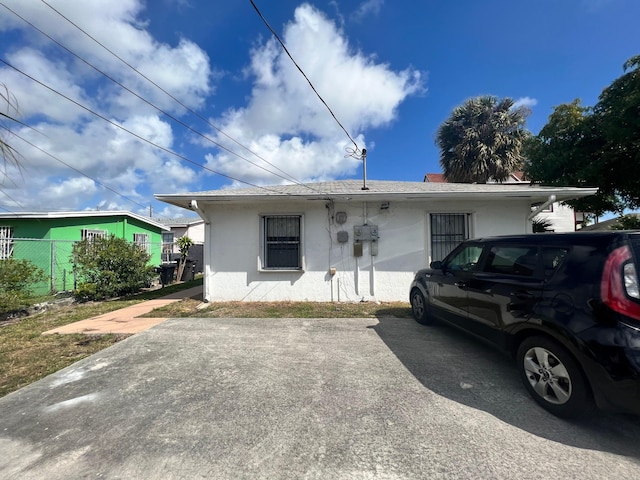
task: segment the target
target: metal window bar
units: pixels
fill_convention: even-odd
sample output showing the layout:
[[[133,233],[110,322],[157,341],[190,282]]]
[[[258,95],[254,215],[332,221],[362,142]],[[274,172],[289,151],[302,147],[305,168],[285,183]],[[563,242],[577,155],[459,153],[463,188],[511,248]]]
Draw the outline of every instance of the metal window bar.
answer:
[[[461,242],[469,238],[469,214],[431,214],[431,220],[430,224],[431,234],[431,256],[433,260],[442,260]]]
[[[147,252],[149,251],[149,236],[148,234],[138,233],[134,233],[134,244],[138,245],[140,248]]]
[[[8,259],[13,256],[14,241],[13,236],[13,227],[5,226],[0,226],[0,260]]]
[[[107,233],[105,230],[104,230],[103,230],[81,229],[81,239],[83,240],[87,239],[91,242],[96,238],[100,237],[102,238],[106,237]]]
[[[300,216],[270,216],[264,218],[265,246],[265,267],[276,269],[300,269]]]

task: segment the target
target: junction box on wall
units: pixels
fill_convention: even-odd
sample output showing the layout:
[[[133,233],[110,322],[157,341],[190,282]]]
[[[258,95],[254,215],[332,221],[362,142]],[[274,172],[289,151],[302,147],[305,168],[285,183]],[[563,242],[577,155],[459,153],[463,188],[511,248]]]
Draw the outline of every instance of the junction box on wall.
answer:
[[[354,226],[354,257],[360,257],[363,253],[363,246],[362,242],[367,241],[371,241],[371,255],[374,256],[378,255],[378,246],[377,242],[379,238],[379,231],[377,225],[366,225],[358,225]]]
[[[370,241],[379,239],[378,229],[378,225],[358,225],[354,227],[354,241]]]

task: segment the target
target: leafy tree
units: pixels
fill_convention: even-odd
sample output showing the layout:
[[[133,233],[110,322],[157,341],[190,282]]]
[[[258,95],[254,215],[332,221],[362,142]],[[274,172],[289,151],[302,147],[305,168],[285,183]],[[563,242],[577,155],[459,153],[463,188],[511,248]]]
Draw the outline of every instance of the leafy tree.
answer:
[[[77,276],[81,279],[74,294],[79,300],[98,300],[133,293],[150,284],[156,275],[154,267],[149,265],[150,257],[146,250],[135,244],[113,235],[107,237],[100,237],[84,240],[75,244],[73,248],[72,259],[75,263]]]
[[[627,214],[629,215],[624,215],[619,218],[617,224],[610,226],[612,230],[640,230],[640,218],[636,215]]]
[[[29,301],[32,297],[30,287],[35,284],[46,280],[45,273],[28,260],[9,258],[0,260],[0,312],[6,313],[18,310],[29,305]]]
[[[451,182],[468,183],[485,183],[490,179],[501,182],[507,179],[511,173],[522,169],[524,162],[522,151],[523,141],[530,135],[525,127],[526,119],[530,112],[526,107],[514,107],[514,101],[509,98],[499,99],[494,96],[480,96],[469,100],[454,109],[451,115],[439,128],[436,135],[436,143],[440,150],[440,162],[446,180]]]
[[[621,213],[626,208],[640,207],[640,56],[635,56],[624,64],[625,73],[602,92],[596,105],[592,108],[582,106],[578,100],[556,107],[539,134],[528,141],[525,148],[527,159],[525,174],[534,182],[558,186],[583,186],[598,187],[598,194],[584,199],[568,202],[574,208],[600,215],[608,211]]]

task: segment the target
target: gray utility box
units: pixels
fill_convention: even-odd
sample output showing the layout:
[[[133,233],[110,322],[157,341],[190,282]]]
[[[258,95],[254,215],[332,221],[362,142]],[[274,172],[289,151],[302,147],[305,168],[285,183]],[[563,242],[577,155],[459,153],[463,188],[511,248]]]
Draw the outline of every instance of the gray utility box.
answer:
[[[354,226],[354,241],[367,241],[376,240],[379,238],[378,225],[361,225],[359,226]]]

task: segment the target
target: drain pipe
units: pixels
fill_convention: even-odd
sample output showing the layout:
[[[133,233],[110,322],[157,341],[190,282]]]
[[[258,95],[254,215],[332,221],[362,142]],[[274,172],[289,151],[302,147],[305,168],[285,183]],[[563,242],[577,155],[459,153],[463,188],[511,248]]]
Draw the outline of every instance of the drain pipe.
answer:
[[[206,225],[209,225],[210,223],[209,219],[205,216],[203,211],[199,208],[197,201],[197,200],[193,199],[195,200],[191,200],[189,204],[189,208],[197,213],[203,220]]]
[[[546,201],[540,205],[533,211],[529,214],[528,219],[529,220],[531,220],[540,213],[551,204],[555,202],[556,200],[556,196],[554,195],[550,195]]]
[[[211,274],[211,257],[209,248],[204,248],[203,255],[204,267],[203,290],[203,301],[207,304],[211,299],[208,290],[208,279]],[[204,222],[205,226],[205,245],[211,245],[211,223],[202,210],[198,205],[197,201],[194,199],[189,202],[189,208],[197,213]]]

